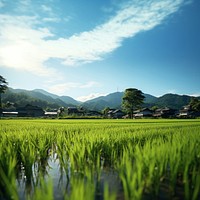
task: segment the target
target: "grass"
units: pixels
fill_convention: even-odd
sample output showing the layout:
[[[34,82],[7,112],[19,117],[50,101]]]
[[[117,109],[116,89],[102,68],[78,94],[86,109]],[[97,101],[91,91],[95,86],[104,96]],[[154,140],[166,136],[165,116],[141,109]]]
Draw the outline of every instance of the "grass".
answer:
[[[21,120],[18,119],[14,120],[0,120],[0,199],[29,199],[40,200],[44,195],[48,199],[92,199],[140,199],[189,199],[196,200],[200,198],[200,119],[184,120],[149,119],[139,120],[96,120],[92,119],[88,120],[83,119],[77,120],[71,119],[63,120],[33,119]],[[49,174],[53,170],[56,174],[56,179]],[[58,190],[61,197],[57,197]],[[20,196],[21,189],[23,194]]]

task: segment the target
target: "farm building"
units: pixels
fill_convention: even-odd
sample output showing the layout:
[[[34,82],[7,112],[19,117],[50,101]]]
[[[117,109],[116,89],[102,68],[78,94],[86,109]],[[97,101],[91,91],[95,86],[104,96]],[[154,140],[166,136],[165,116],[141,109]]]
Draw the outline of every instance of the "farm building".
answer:
[[[14,111],[3,111],[2,113],[2,117],[17,117],[18,116],[18,112]]]
[[[194,111],[191,107],[190,105],[186,105],[188,106],[184,106],[183,109],[180,110],[179,113],[178,117],[181,118],[190,118],[199,117],[200,116],[200,112]]]
[[[137,118],[147,117],[151,117],[153,113],[152,110],[151,110],[148,108],[142,108],[144,109],[134,111],[134,117]]]
[[[168,108],[169,107],[167,107],[160,109],[156,109],[154,115],[153,113],[153,117],[157,117],[160,118],[158,117],[167,118],[176,117],[177,113],[177,110]]]
[[[92,110],[88,111],[87,111],[85,115],[88,116],[94,116],[101,117],[102,115],[100,112]]]
[[[58,116],[58,112],[56,111],[45,111],[44,115],[46,116],[44,117],[53,117],[53,118]]]
[[[43,109],[37,106],[33,106],[29,104],[28,104],[24,107],[20,107],[15,110],[18,112],[18,116],[21,117],[39,117],[44,116],[44,112],[45,113]]]
[[[119,119],[124,118],[122,117],[126,114],[125,113],[118,109],[110,109],[107,114],[109,118]]]

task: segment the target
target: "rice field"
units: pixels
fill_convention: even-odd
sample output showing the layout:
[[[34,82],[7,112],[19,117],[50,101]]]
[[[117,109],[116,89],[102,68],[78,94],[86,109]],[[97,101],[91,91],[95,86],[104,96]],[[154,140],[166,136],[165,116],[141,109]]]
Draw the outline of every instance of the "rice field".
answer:
[[[5,200],[10,199],[19,200],[38,200],[42,199],[57,200],[138,200],[162,199],[160,200],[196,200],[200,199],[200,119],[192,120],[121,120],[54,120],[32,119],[27,120],[0,120],[0,199]]]

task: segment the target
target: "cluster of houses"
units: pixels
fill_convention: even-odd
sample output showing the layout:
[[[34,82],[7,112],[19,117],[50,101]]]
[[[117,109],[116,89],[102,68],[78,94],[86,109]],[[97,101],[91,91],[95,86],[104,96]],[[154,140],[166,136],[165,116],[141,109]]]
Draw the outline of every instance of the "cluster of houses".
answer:
[[[33,106],[29,104],[28,103],[25,107],[21,107],[15,108],[17,109],[13,111],[11,110],[3,110],[2,112],[2,116],[5,117],[39,117],[44,116],[45,112],[43,109],[37,106]]]
[[[193,118],[200,117],[200,112],[197,112],[193,110],[190,106],[184,106],[181,110],[171,109],[167,107],[163,108],[155,109],[157,110],[152,110],[148,108],[138,109],[140,110],[135,110],[133,113],[133,118],[171,118]],[[117,119],[122,118],[126,118],[130,117],[120,110],[116,109],[117,110],[111,109],[108,112],[107,117],[109,118],[113,118]]]
[[[191,118],[200,117],[200,112],[197,112],[192,109],[191,106],[187,105],[188,106],[184,106],[181,110],[172,109],[167,107],[163,108],[161,108],[154,110],[154,111],[148,108],[142,108],[144,109],[134,111],[134,118],[142,118],[146,117],[161,118]]]
[[[151,116],[155,118],[193,118],[200,117],[200,112],[194,111],[191,107],[190,105],[186,105],[188,106],[184,106],[181,110],[171,109],[167,107],[160,109],[160,108],[155,110],[154,112],[148,109],[143,109],[144,113],[143,114],[143,118],[146,114],[146,116]],[[137,112],[136,116],[137,118],[137,114],[138,114]]]
[[[106,113],[102,114],[101,112],[95,111],[86,111],[83,109],[79,109],[76,107],[61,108],[48,111],[45,111],[41,108],[37,106],[33,106],[28,104],[24,107],[20,107],[18,108],[14,111],[9,111],[3,110],[2,112],[2,116],[5,117],[38,117],[55,118],[61,116],[63,112],[68,115],[81,116],[91,116],[109,118],[117,119],[128,118],[129,116],[125,113],[119,109],[109,109]],[[192,108],[188,105],[189,106],[184,106],[181,110],[177,110],[168,108],[161,108],[154,110],[152,110],[148,108],[144,108],[139,110],[135,110],[133,114],[134,119],[135,118],[145,118],[149,117],[154,118],[191,118],[200,117],[200,112],[197,112],[191,109]]]
[[[62,116],[63,112],[64,113],[70,116],[96,116],[101,117],[102,115],[100,112],[96,111],[89,111],[85,112],[83,109],[79,109],[76,107],[70,107],[66,108],[66,109],[62,107],[58,109],[54,109],[46,111],[45,111],[40,107],[28,104],[24,107],[23,107],[16,108],[16,110],[2,110],[1,112],[1,116],[4,117],[37,117],[52,118],[56,118]]]

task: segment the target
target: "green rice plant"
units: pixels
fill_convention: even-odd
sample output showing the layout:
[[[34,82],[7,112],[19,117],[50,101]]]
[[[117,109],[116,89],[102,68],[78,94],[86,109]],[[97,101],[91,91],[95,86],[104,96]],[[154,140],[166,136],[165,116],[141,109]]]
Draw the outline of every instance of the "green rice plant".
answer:
[[[95,186],[92,173],[91,170],[87,169],[86,170],[85,176],[75,175],[77,174],[72,175],[70,178],[70,190],[68,194],[65,194],[65,200],[86,200],[84,199],[90,200],[94,200],[95,196]]]
[[[151,142],[147,142],[143,148],[143,150],[141,156],[142,159],[141,162],[144,162],[144,172],[143,172],[145,175],[145,188],[147,192],[153,191],[154,195],[157,196],[158,196],[160,186],[160,182],[162,181],[166,167],[167,162],[168,154],[166,150],[166,145],[162,143],[162,138],[160,138],[155,141]]]
[[[192,196],[192,200],[197,200],[199,198],[200,190],[200,169],[195,167],[193,168],[192,175],[192,188],[193,186],[192,191],[193,194],[190,196]]]
[[[198,170],[196,166],[193,166],[193,159],[191,153],[190,156],[191,156],[190,159],[189,157],[187,162],[185,162],[183,177],[184,186],[185,194],[185,198],[186,200],[193,199],[197,199],[199,198],[200,184],[200,172],[198,167]]]
[[[22,164],[25,169],[25,173],[27,189],[31,189],[33,183],[33,185],[35,184],[33,180],[33,167],[36,160],[36,151],[34,145],[29,141],[31,140],[26,139],[22,141],[21,146],[21,152],[20,152],[22,160]]]
[[[182,170],[183,172],[183,179],[185,195],[185,199],[193,199],[191,198],[198,199],[199,197],[199,184],[200,186],[199,177],[200,176],[199,169],[199,162],[198,155],[200,151],[200,150],[198,147],[198,145],[200,141],[199,137],[195,137],[196,133],[194,131],[194,134],[187,135],[185,134],[183,151],[182,160],[182,166],[184,163],[184,166]],[[189,133],[191,133],[191,128],[190,131]]]
[[[54,199],[53,192],[53,184],[51,180],[47,181],[44,178],[42,174],[41,173],[37,187],[35,187],[35,189],[32,195],[30,193],[27,197],[28,200],[42,200],[46,199],[48,200],[52,200]]]
[[[189,163],[186,163],[186,164],[183,177],[184,185],[185,195],[185,199],[188,200],[190,199],[190,187],[189,189],[190,186],[189,179],[188,175],[189,176],[188,172],[189,174]]]
[[[60,181],[59,181],[60,183],[63,179],[63,172],[65,172],[67,180],[67,184],[69,181],[70,173],[71,169],[69,168],[70,166],[69,156],[67,150],[66,151],[66,146],[67,142],[63,135],[64,134],[60,134],[57,138],[55,151],[57,155],[58,161],[59,159],[60,171]]]
[[[48,173],[48,166],[49,168],[48,162],[50,155],[51,157],[51,153],[53,146],[53,142],[51,140],[51,134],[45,134],[45,132],[41,132],[35,135],[36,138],[31,142],[34,144],[35,151],[37,152],[37,160],[36,162],[38,166],[37,168],[38,172],[37,172],[38,174],[41,173],[44,175]]]
[[[15,170],[16,166],[16,159],[15,152],[13,152],[11,146],[2,146],[4,145],[0,146],[1,149],[0,154],[0,197],[6,197],[6,199],[18,200],[19,199],[18,196],[16,182],[16,174]]]
[[[181,159],[180,155],[182,147],[180,143],[176,140],[176,142],[173,142],[171,148],[169,150],[169,162],[170,178],[170,191],[172,196],[173,196],[176,189],[176,186],[177,176],[180,164],[180,159]],[[176,139],[175,137],[174,139]]]
[[[141,161],[140,158],[142,157],[137,156],[137,152],[135,155],[136,156],[134,160],[133,161],[132,156],[129,150],[131,150],[129,145],[129,149],[123,151],[123,155],[122,160],[118,163],[118,167],[117,167],[119,172],[119,176],[122,182],[124,191],[124,196],[126,200],[133,199],[141,199],[144,186],[143,171],[143,162],[139,162]],[[140,147],[136,146],[136,152],[140,151]]]
[[[72,147],[71,145],[70,151],[68,152],[69,154],[70,163],[72,171],[79,171],[77,172],[82,173],[84,172],[85,164],[85,145],[82,141],[81,146],[78,140],[76,144],[75,142]]]
[[[52,158],[61,166],[57,173],[58,178],[66,174],[67,184],[60,187],[65,191],[63,195],[66,199],[93,199],[101,197],[106,199],[111,198],[115,199],[117,189],[121,191],[126,199],[142,199],[146,197],[153,199],[160,198],[162,191],[168,198],[181,198],[177,189],[181,190],[186,199],[192,199],[196,200],[199,198],[200,140],[200,120],[90,120],[29,120],[1,120],[0,145],[0,164],[2,173],[0,175],[5,177],[0,180],[0,183],[9,186],[12,190],[6,190],[7,197],[19,198],[18,191],[19,187],[23,187],[29,198],[39,199],[42,192],[49,194],[49,198],[53,198],[55,192],[46,179],[48,172],[54,165],[50,166]],[[114,173],[117,178],[119,188],[114,189],[107,185],[108,180],[104,176],[104,170],[108,169],[109,173]],[[2,198],[6,197],[1,186]],[[171,196],[167,195],[169,190],[171,190]],[[19,181],[26,184],[19,185]],[[162,190],[164,186],[166,190]]]
[[[116,200],[117,195],[116,192],[112,192],[112,194],[109,190],[109,188],[108,183],[105,183],[104,186],[104,200]]]

